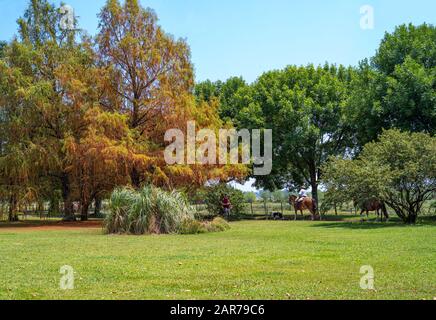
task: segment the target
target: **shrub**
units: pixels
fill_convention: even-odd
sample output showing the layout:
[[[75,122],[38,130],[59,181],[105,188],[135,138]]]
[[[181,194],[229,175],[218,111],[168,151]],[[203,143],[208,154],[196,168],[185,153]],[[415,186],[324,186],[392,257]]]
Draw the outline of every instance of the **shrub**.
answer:
[[[219,217],[217,217],[212,221],[211,225],[213,228],[215,232],[220,231],[225,231],[230,229],[230,227],[229,223],[225,220]]]
[[[221,232],[229,230],[230,226],[228,222],[223,219],[218,217],[211,222],[202,222],[195,220],[184,220],[181,227],[180,232],[182,234],[198,234],[210,232]]]
[[[397,130],[387,130],[379,137],[379,141],[367,144],[358,158],[354,160],[342,159],[332,159],[323,169],[323,183],[328,189],[328,198],[332,199],[337,203],[353,200],[359,202],[374,198],[384,201],[405,223],[412,224],[416,223],[418,217],[422,212],[422,208],[426,201],[434,199],[436,187],[436,138],[424,133],[410,133]]]
[[[219,184],[219,185],[207,188],[205,203],[210,214],[219,215],[223,215],[222,201],[226,193],[229,197],[232,205],[231,214],[234,215],[240,215],[244,213],[246,205],[244,199],[244,193],[225,184]]]
[[[187,219],[183,221],[180,229],[180,233],[185,235],[192,234],[196,234],[205,233],[208,231],[205,227],[204,223],[199,222],[201,221]]]
[[[112,193],[109,206],[109,213],[105,221],[105,231],[109,234],[157,234],[180,233],[183,222],[187,220],[194,220],[194,210],[188,203],[185,197],[181,194],[177,192],[167,192],[151,186],[148,186],[138,191],[133,190],[129,188],[123,188],[117,189]]]

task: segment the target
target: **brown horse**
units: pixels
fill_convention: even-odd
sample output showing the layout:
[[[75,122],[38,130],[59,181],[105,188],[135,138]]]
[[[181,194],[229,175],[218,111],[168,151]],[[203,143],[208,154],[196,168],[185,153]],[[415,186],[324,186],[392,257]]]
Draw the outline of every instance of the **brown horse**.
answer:
[[[299,210],[304,218],[304,214],[303,211],[306,210],[310,211],[310,212],[312,216],[312,220],[314,220],[318,217],[317,213],[317,209],[316,202],[311,198],[307,197],[301,200],[301,202],[297,203],[298,197],[292,194],[289,198],[289,204],[294,207],[295,211],[295,220],[297,220],[298,212]]]
[[[380,218],[383,223],[383,218],[386,218],[386,221],[390,220],[389,219],[389,215],[386,206],[384,202],[377,199],[371,199],[365,201],[358,206],[362,209],[360,214],[362,217],[365,211],[368,219],[369,217],[369,212],[375,211],[377,213],[377,217]]]

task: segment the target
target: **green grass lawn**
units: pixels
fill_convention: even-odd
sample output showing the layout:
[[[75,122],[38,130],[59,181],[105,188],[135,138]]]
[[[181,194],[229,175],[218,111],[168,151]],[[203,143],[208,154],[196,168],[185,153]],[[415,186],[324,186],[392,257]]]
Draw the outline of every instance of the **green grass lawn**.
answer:
[[[63,231],[22,231],[0,229],[0,299],[432,299],[436,296],[436,224],[430,222],[424,225],[406,226],[395,223],[388,224],[349,222],[244,221],[232,223],[232,229],[228,232],[188,236],[106,236],[96,229],[82,229]],[[59,290],[59,268],[64,265],[71,265],[75,271],[75,289],[68,291]],[[371,265],[375,271],[375,291],[365,291],[360,288],[360,268],[364,265]]]

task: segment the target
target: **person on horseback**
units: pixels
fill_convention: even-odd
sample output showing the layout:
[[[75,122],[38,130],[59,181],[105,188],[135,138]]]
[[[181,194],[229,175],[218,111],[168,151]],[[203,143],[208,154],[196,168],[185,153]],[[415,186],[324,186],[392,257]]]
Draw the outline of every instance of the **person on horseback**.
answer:
[[[304,200],[308,197],[307,193],[307,189],[304,185],[299,192],[298,194],[299,196],[297,200],[297,207],[300,208],[301,208],[301,205]]]

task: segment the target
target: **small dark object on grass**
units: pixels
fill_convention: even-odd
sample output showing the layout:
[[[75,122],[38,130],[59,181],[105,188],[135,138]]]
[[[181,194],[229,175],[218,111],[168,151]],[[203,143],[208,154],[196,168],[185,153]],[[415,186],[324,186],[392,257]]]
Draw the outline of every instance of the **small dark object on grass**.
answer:
[[[283,220],[284,218],[283,214],[279,212],[276,212],[272,213],[272,216],[274,220]]]

